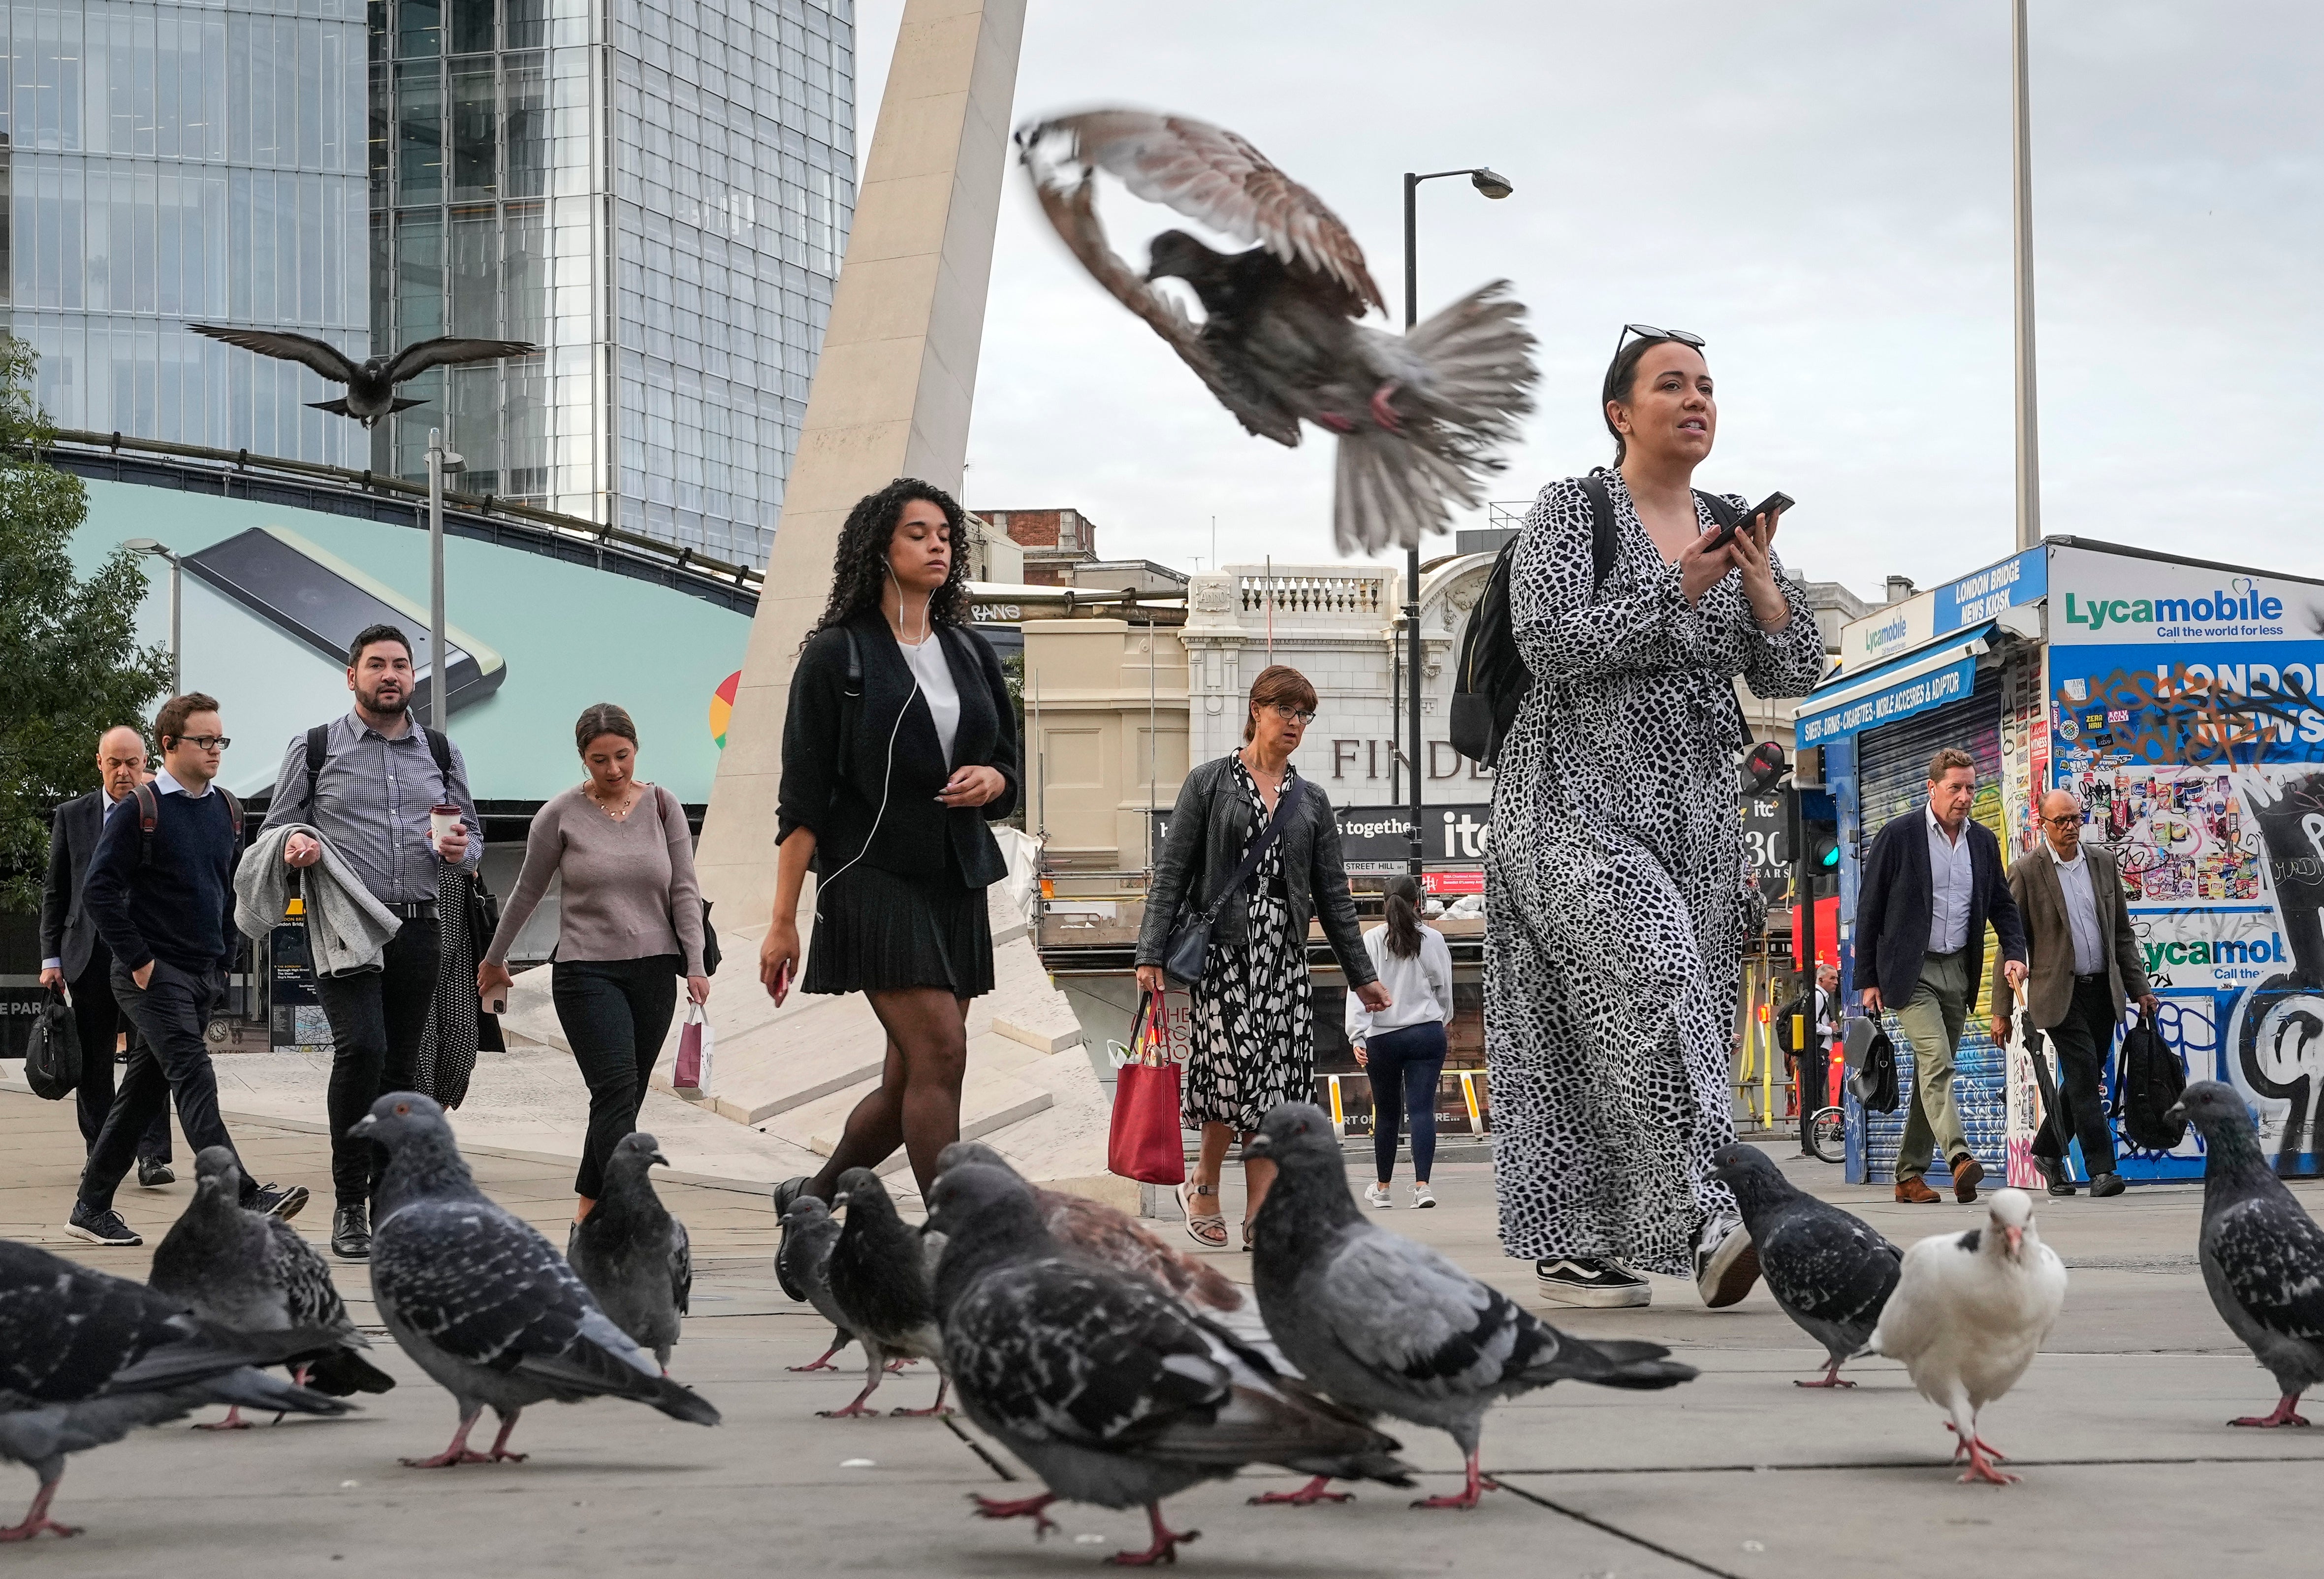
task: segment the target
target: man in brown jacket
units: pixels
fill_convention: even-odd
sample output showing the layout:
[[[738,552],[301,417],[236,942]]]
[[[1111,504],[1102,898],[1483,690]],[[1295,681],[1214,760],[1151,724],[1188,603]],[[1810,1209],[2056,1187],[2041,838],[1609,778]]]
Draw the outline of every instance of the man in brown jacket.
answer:
[[[2070,1138],[2080,1137],[2093,1196],[2112,1196],[2124,1191],[2098,1083],[2130,998],[2149,1013],[2157,1002],[2141,963],[2116,861],[2105,848],[2081,845],[2082,808],[2067,790],[2052,790],[2040,802],[2043,845],[2011,866],[2008,882],[2024,919],[2030,965],[2024,993],[2033,1026],[2048,1032],[2057,1051],[2063,1085],[2034,1146],[2034,1159],[2055,1196],[2076,1193],[2066,1175],[2062,1156]],[[1994,1039],[2006,1043],[2013,999],[1997,969],[1991,988]],[[2045,1101],[2052,1096],[2047,1078],[2042,1079]]]

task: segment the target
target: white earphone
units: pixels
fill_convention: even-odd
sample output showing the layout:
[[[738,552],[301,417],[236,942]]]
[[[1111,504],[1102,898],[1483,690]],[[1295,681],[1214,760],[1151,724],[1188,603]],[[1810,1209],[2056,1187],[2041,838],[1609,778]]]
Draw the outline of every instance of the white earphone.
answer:
[[[892,727],[886,748],[881,796],[873,824],[857,854],[817,884],[816,914],[818,924],[822,920],[821,903],[829,887],[866,855],[880,828],[890,797],[895,744],[904,716],[921,691],[917,669],[913,669],[913,684]],[[922,643],[930,638],[934,587],[924,599]],[[890,563],[887,568],[899,593],[899,629],[902,629],[903,592]]]

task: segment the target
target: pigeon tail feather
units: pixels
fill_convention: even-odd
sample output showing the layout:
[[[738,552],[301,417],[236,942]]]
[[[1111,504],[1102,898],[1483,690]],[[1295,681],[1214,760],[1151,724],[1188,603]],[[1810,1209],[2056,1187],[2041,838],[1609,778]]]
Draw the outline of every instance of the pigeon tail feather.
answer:
[[[358,1352],[343,1348],[315,1360],[309,1369],[307,1385],[310,1390],[342,1399],[356,1393],[383,1393],[394,1389],[396,1379],[372,1363]]]

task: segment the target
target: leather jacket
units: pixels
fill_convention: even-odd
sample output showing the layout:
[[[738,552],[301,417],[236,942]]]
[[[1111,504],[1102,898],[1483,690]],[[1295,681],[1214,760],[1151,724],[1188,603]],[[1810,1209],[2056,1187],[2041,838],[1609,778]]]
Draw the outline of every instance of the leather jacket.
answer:
[[[1159,966],[1165,960],[1170,931],[1180,911],[1205,910],[1239,866],[1254,817],[1246,798],[1234,792],[1231,755],[1198,765],[1187,774],[1178,796],[1148,889],[1135,963]],[[1301,799],[1287,819],[1282,834],[1283,872],[1295,937],[1304,946],[1311,916],[1320,915],[1326,939],[1351,989],[1370,983],[1378,974],[1364,944],[1342,860],[1338,826],[1325,793],[1314,780],[1303,779]],[[1248,894],[1222,905],[1212,932],[1214,943],[1240,943],[1248,936]]]

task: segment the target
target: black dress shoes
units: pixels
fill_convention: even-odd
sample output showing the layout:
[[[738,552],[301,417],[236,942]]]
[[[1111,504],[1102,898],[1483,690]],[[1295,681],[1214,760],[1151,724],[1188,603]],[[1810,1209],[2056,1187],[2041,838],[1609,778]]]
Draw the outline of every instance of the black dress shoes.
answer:
[[[2077,1187],[2066,1177],[2062,1159],[2035,1155],[2033,1161],[2046,1181],[2047,1193],[2052,1196],[2066,1197],[2077,1195]]]
[[[334,1212],[331,1242],[332,1252],[342,1259],[355,1260],[367,1260],[370,1254],[371,1236],[365,1205],[358,1204],[339,1205]]]
[[[2103,1198],[2117,1196],[2125,1192],[2126,1185],[2117,1173],[2109,1171],[2094,1177],[2090,1182],[2090,1193],[2093,1197]]]

